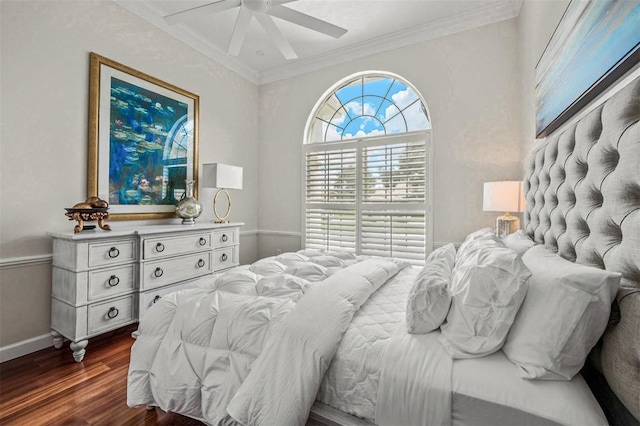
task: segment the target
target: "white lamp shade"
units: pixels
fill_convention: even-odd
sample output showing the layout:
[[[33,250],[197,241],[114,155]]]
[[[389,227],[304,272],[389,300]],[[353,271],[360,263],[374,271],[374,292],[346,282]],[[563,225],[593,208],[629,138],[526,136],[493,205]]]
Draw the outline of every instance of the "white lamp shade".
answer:
[[[242,182],[243,168],[241,167],[216,163],[202,164],[202,187],[208,188],[231,189],[242,189]]]
[[[525,202],[522,187],[522,181],[502,181],[498,182],[484,182],[483,211],[508,212],[524,212]]]

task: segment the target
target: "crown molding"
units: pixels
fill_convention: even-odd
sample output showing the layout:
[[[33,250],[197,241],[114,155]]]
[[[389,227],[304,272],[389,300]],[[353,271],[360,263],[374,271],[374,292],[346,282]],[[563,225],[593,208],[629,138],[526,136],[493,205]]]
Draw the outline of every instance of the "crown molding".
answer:
[[[382,36],[309,58],[302,58],[268,70],[260,72],[249,68],[238,59],[229,55],[193,32],[181,24],[168,25],[161,16],[161,12],[145,1],[133,0],[112,0],[117,4],[183,42],[213,60],[257,85],[269,83],[297,76],[358,59],[465,31],[516,17],[520,11],[522,0],[497,0],[490,4],[481,6],[453,17],[445,18]]]
[[[252,82],[259,85],[259,73],[246,66],[242,62],[226,53],[189,30],[181,24],[169,25],[161,16],[162,13],[145,1],[133,0],[111,0],[115,3],[119,5],[167,33],[173,36],[211,59]]]
[[[507,2],[499,1],[492,4],[479,7],[454,17],[445,18],[372,39],[307,59],[303,59],[259,73],[259,85],[289,78],[381,53],[472,29],[513,18],[518,16],[522,0],[511,0]]]

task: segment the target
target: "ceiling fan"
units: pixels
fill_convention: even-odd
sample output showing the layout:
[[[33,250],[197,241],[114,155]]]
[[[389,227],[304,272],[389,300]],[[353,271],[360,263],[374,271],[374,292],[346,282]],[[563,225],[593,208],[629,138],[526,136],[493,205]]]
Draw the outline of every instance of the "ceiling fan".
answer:
[[[215,2],[203,5],[171,14],[164,17],[165,21],[170,24],[175,24],[190,16],[198,16],[215,13],[236,7],[240,8],[228,49],[229,55],[238,56],[252,17],[256,18],[259,23],[270,36],[275,44],[286,59],[296,59],[297,55],[274,21],[272,17],[276,17],[309,29],[325,34],[334,38],[338,38],[345,34],[347,30],[309,15],[281,5],[297,0],[220,0]]]

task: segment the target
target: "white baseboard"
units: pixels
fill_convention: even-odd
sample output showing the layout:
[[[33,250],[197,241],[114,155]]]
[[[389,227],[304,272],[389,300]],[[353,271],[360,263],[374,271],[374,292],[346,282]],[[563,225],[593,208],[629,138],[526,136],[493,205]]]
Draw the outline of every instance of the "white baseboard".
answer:
[[[43,334],[45,335],[38,336],[19,342],[2,347],[0,347],[0,362],[4,362],[53,346],[53,342],[51,334]]]

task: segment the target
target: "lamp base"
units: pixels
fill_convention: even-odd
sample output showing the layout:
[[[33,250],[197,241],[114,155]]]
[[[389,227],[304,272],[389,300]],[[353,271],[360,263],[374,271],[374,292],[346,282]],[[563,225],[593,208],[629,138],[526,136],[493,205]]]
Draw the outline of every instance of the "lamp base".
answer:
[[[496,234],[500,239],[508,235],[517,231],[520,227],[520,222],[518,218],[514,216],[508,215],[503,216],[499,216],[496,220]]]
[[[228,223],[227,219],[229,215],[231,208],[231,201],[229,193],[224,189],[219,189],[216,193],[213,200],[213,211],[216,219],[215,223]],[[227,199],[227,209],[225,214],[222,217],[217,210],[217,201],[220,194],[224,194]]]

